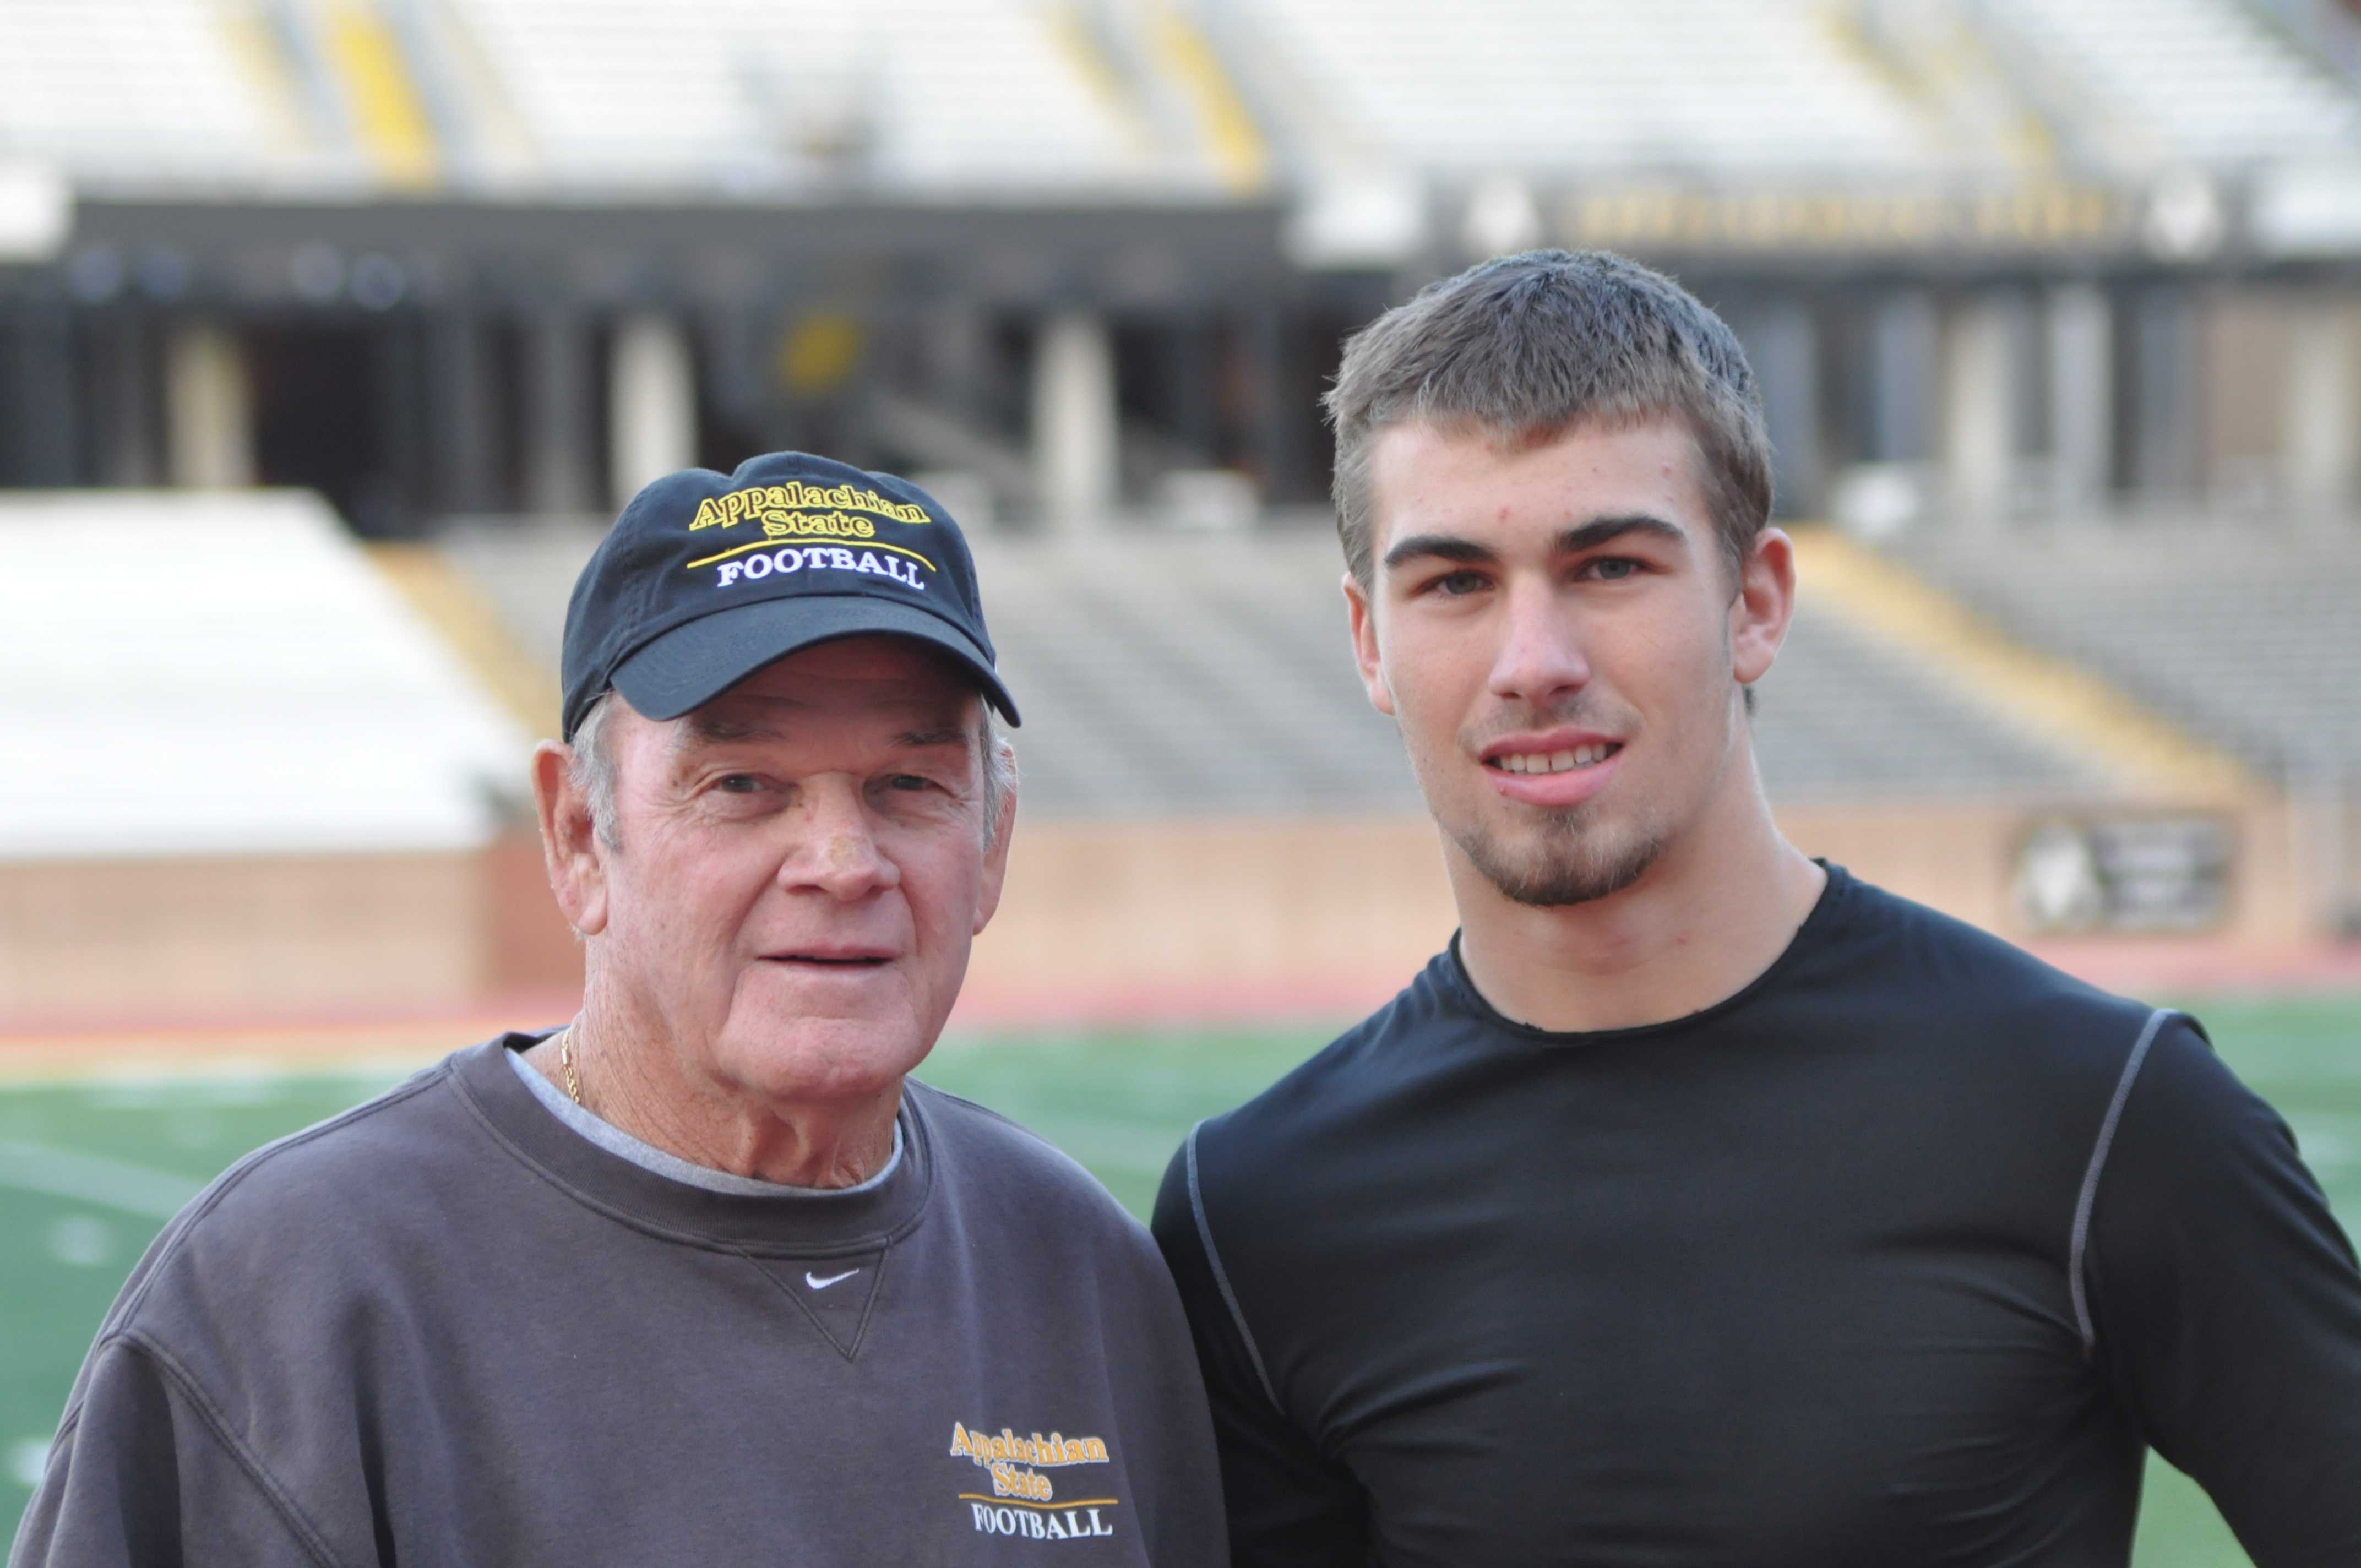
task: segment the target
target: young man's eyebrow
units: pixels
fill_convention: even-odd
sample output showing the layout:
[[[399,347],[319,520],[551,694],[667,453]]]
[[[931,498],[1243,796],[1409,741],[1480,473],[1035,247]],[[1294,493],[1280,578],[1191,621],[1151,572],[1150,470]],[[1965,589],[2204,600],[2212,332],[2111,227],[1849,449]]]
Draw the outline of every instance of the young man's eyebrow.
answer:
[[[1382,563],[1386,569],[1394,571],[1409,561],[1423,558],[1469,565],[1482,565],[1495,563],[1499,557],[1489,547],[1470,540],[1444,534],[1414,534],[1402,539],[1389,550]]]
[[[1573,554],[1593,549],[1628,533],[1644,533],[1686,546],[1687,534],[1676,524],[1651,514],[1636,513],[1597,518],[1563,530],[1554,542],[1555,554]],[[1473,565],[1497,564],[1498,556],[1491,548],[1477,542],[1447,534],[1428,533],[1407,536],[1389,549],[1382,565],[1392,571],[1413,560],[1427,559]]]
[[[1558,554],[1573,554],[1592,549],[1628,533],[1640,532],[1661,538],[1686,546],[1686,533],[1674,522],[1648,514],[1631,514],[1598,518],[1561,532],[1554,543]]]

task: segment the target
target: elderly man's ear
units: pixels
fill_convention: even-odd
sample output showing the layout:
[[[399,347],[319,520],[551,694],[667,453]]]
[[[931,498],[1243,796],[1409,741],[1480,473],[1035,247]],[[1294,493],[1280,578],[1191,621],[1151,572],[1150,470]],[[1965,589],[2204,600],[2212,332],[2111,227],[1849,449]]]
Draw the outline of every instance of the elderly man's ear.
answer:
[[[574,784],[569,747],[545,740],[534,750],[533,780],[547,876],[560,910],[579,937],[596,935],[606,924],[606,887],[601,856],[607,848],[598,839],[588,799]]]
[[[1002,896],[1008,857],[1017,813],[1018,788],[1012,786],[1002,793],[993,835],[985,851],[973,933],[981,934],[994,915]],[[1009,743],[1004,740],[999,743],[1005,749]]]

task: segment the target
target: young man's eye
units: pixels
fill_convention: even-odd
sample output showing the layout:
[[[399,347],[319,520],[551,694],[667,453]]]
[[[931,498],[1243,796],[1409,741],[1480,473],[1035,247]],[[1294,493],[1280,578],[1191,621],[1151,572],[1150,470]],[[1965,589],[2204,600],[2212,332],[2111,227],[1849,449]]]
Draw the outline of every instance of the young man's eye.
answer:
[[[1624,580],[1637,574],[1641,564],[1631,558],[1617,557],[1603,557],[1587,564],[1586,573],[1597,579],[1609,581]]]
[[[1480,590],[1487,583],[1483,574],[1471,570],[1462,570],[1446,574],[1432,580],[1426,586],[1426,591],[1447,597],[1463,597]]]

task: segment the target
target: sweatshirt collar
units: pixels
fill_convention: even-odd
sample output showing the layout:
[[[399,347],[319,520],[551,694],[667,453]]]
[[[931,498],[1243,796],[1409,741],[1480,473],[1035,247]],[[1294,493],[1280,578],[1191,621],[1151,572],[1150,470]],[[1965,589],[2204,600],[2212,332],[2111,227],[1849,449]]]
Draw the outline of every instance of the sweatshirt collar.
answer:
[[[918,1223],[934,1182],[935,1162],[919,1087],[906,1082],[896,1121],[902,1158],[882,1181],[855,1190],[799,1194],[790,1189],[752,1193],[721,1191],[677,1181],[600,1147],[550,1114],[504,1058],[533,1046],[544,1035],[513,1032],[458,1053],[451,1061],[454,1079],[470,1108],[496,1140],[575,1199],[643,1230],[674,1239],[733,1251],[817,1257],[871,1251],[897,1240]]]

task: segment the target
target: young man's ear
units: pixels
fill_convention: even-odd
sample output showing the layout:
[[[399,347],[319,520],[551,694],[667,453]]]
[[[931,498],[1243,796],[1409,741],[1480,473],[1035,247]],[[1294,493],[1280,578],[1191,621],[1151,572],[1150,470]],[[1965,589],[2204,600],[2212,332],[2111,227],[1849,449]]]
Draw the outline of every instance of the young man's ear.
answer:
[[[1791,623],[1795,590],[1795,550],[1792,539],[1783,530],[1766,527],[1756,538],[1741,568],[1737,592],[1729,609],[1733,678],[1749,688],[1770,671]]]
[[[603,857],[609,848],[599,840],[588,799],[574,785],[571,749],[555,740],[544,740],[536,747],[532,762],[532,774],[545,866],[551,888],[562,914],[578,936],[592,936],[603,929],[607,916]]]
[[[1355,576],[1348,570],[1343,577],[1342,587],[1348,609],[1348,619],[1356,662],[1370,703],[1379,712],[1392,718],[1395,714],[1394,702],[1381,666],[1372,606]]]

